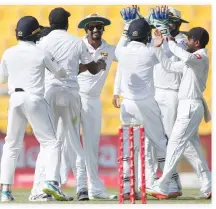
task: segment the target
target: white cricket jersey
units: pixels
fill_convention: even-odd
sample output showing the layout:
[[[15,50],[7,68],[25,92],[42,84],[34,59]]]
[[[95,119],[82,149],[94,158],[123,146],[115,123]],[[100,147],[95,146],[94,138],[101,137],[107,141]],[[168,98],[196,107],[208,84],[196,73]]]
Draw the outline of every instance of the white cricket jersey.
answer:
[[[116,61],[115,54],[115,46],[114,46],[107,44],[105,40],[102,40],[102,42],[101,46],[96,49],[93,48],[88,42],[88,41],[87,37],[84,37],[83,40],[87,47],[91,55],[95,62],[101,58],[105,60],[107,65],[106,69],[105,71],[101,71],[95,75],[93,75],[88,71],[83,72],[78,75],[78,81],[80,89],[80,93],[83,93],[91,97],[99,97],[100,95],[106,79],[112,63],[114,61]]]
[[[157,59],[154,53],[154,49],[151,47],[139,42],[133,41],[129,42],[127,45],[122,42],[127,42],[127,39],[124,37],[122,37],[119,42],[116,48],[116,56],[118,60],[118,70],[120,70],[121,80],[121,87],[124,94],[124,98],[135,100],[139,100],[154,96],[153,70],[155,63],[157,63]]]
[[[181,61],[174,62],[172,61],[164,55],[162,49],[157,47],[156,52],[157,57],[162,65],[167,71],[174,72],[182,72],[183,76],[182,77],[178,95],[179,99],[179,100],[190,99],[201,99],[203,98],[202,94],[206,87],[206,83],[208,74],[209,66],[209,60],[207,54],[207,50],[205,49],[200,49],[193,53],[190,53],[184,50],[178,46],[177,45],[174,41],[169,41],[169,47],[172,52],[175,56],[179,57]]]
[[[79,86],[78,84],[77,77],[79,70],[79,61],[83,64],[87,64],[92,62],[93,60],[86,46],[82,40],[83,39],[81,39],[70,34],[67,31],[63,30],[53,30],[38,43],[38,46],[44,48],[52,54],[52,55],[55,59],[67,72],[69,76],[67,79],[56,79],[52,74],[48,73],[46,73],[45,79],[45,83],[46,89],[50,87],[51,86],[64,86],[79,90]]]
[[[182,74],[180,73],[172,72],[168,72],[162,67],[160,63],[159,63],[155,65],[154,70],[154,74],[153,72],[154,78],[154,83],[155,87],[163,89],[167,89],[178,90],[181,80]],[[163,51],[166,55],[168,57],[173,61],[179,61],[179,57],[178,59],[170,50],[168,44],[166,40],[164,40],[164,42],[162,46]],[[175,38],[176,41],[178,45],[184,49],[186,49],[187,46],[186,43],[187,40],[182,33],[179,33]]]
[[[3,55],[2,58],[0,70],[0,77],[5,79],[1,79],[5,82],[8,77],[8,84],[9,94],[15,93],[15,88],[22,88],[26,92],[32,93],[44,97],[44,86],[45,72],[46,68],[50,70],[53,73],[57,72],[61,68],[49,53],[39,48],[32,42],[28,42],[20,41],[18,44],[6,50]]]

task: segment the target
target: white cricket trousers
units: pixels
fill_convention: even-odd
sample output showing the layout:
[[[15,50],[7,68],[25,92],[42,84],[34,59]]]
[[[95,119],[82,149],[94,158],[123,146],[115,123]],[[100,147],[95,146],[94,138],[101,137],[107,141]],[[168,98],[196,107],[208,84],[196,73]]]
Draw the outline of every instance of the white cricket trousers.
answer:
[[[154,98],[154,97],[143,100],[135,100],[137,101],[127,99],[123,99],[120,110],[121,114],[120,116],[122,124],[139,124],[144,126],[145,130],[145,134],[151,142],[157,153],[157,156],[160,168],[163,170],[163,167],[166,154],[166,142],[167,142],[164,131],[161,119],[160,110]],[[124,193],[128,193],[130,191],[129,174],[130,173],[129,166],[129,148],[128,131],[128,127],[123,127],[123,149],[124,149],[123,153],[124,163],[123,162],[124,170]],[[138,128],[135,128],[134,137],[134,156],[135,174],[136,182],[135,187],[136,193],[138,190],[138,159],[139,145],[140,141]]]
[[[69,151],[69,155],[67,159],[65,159],[64,148],[64,144],[67,143],[67,149],[75,150],[77,156],[76,161],[77,172],[76,175],[77,188],[77,192],[82,189],[87,187],[86,177],[85,172],[85,165],[83,165],[85,158],[84,152],[80,140],[80,116],[81,106],[80,97],[77,90],[67,87],[53,86],[46,90],[45,97],[46,100],[50,106],[50,110],[54,121],[54,126],[57,131],[57,138],[61,145],[61,163],[66,160],[73,161],[72,157]],[[38,162],[36,164],[35,178],[36,177],[44,176],[43,175],[36,173],[41,171],[42,169],[37,167],[37,165],[41,166],[44,163]],[[43,156],[37,159],[38,160],[43,160]],[[36,178],[34,182],[40,182]],[[59,179],[60,177],[60,169],[59,171]],[[40,153],[42,156],[44,153]],[[64,141],[67,140],[67,142]]]
[[[158,105],[161,112],[161,118],[165,133],[167,137],[168,138],[169,138],[176,119],[178,100],[178,91],[174,90],[168,89],[155,88],[155,99]],[[154,182],[157,178],[156,172],[158,167],[157,156],[154,148],[148,138],[146,138],[146,182],[147,188],[151,188]],[[139,181],[139,187],[141,184],[140,179]],[[139,167],[139,171],[141,169],[140,165]],[[176,173],[176,177],[178,177],[177,175]],[[181,187],[180,184],[179,187]]]
[[[167,135],[169,139],[177,116],[178,98],[178,91],[165,89],[156,88],[155,94],[155,98],[158,104],[161,111],[162,119],[166,135]],[[191,142],[189,141],[183,154],[183,155],[188,161],[191,165],[196,173],[200,182],[201,188],[201,192],[208,192],[211,187],[211,185],[209,185],[208,176],[210,176],[211,175],[208,167],[200,161],[199,151],[198,153],[192,144],[191,146]],[[195,137],[198,138],[198,136]]]
[[[45,154],[43,159],[45,170],[46,176],[46,180],[55,181],[59,180],[60,152],[60,144],[56,137],[55,132],[52,121],[49,114],[49,109],[47,104],[44,98],[27,92],[16,92],[11,95],[9,102],[8,115],[8,119],[7,134],[5,139],[5,143],[3,147],[3,152],[1,162],[1,184],[14,184],[14,174],[17,162],[18,157],[23,143],[23,140],[27,124],[29,122],[38,141],[39,141],[41,149]]]
[[[93,98],[89,97],[85,95],[81,94],[82,109],[81,114],[81,125],[82,129],[83,145],[86,157],[86,166],[87,170],[88,182],[89,195],[91,196],[99,194],[105,191],[105,187],[101,180],[100,179],[98,174],[99,152],[99,146],[101,130],[102,110],[102,105],[99,97]]]
[[[211,190],[211,174],[209,170],[205,159],[201,149],[198,133],[198,128],[204,114],[204,110],[202,100],[180,100],[178,105],[177,114],[177,118],[174,125],[169,141],[167,148],[167,154],[163,174],[161,178],[159,179],[158,184],[162,192],[168,193],[168,184],[172,175],[172,174],[176,167],[178,161],[183,153],[186,154],[187,158],[196,170],[199,170],[198,177],[201,182],[202,187],[201,191],[210,192]]]
[[[83,146],[86,158],[86,162],[82,162],[87,165],[86,166],[88,183],[88,191],[90,196],[93,196],[105,191],[105,187],[101,180],[100,179],[98,173],[98,167],[99,159],[98,161],[99,151],[99,146],[101,130],[102,105],[99,97],[89,97],[89,96],[82,93],[82,95],[80,92],[82,106],[81,115],[82,138]],[[62,168],[63,172],[60,172],[63,174],[62,180],[66,178],[64,174],[68,171],[67,166],[63,165]],[[73,173],[77,172],[73,162],[68,165],[70,169],[72,167]],[[76,155],[74,151],[70,154],[75,155]],[[66,143],[65,146],[67,146]],[[66,172],[63,171],[65,170]]]

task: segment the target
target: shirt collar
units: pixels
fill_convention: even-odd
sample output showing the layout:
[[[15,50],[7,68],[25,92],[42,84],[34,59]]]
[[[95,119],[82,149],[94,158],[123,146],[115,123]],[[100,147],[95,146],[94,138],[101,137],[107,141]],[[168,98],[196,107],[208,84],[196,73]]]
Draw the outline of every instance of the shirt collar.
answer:
[[[29,45],[36,46],[36,44],[34,42],[30,41],[19,41],[19,43],[17,44],[22,45]]]
[[[147,48],[147,45],[143,44],[145,43],[134,41],[130,41],[129,44],[132,45],[142,46],[146,46]]]
[[[53,29],[50,33],[50,34],[53,33],[67,33],[67,31],[63,29],[55,29],[54,31]]]

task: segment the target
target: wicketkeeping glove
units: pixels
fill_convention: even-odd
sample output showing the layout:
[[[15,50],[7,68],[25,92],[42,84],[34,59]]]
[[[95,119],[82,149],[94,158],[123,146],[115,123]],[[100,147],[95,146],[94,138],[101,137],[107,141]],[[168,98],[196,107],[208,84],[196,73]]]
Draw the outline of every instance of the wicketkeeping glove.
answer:
[[[154,27],[160,31],[163,36],[167,36],[170,35],[169,27],[168,24],[169,22],[168,17],[169,19],[168,13],[168,9],[167,9],[164,7],[163,6],[160,10],[160,7],[156,7],[156,13],[155,10],[152,8],[150,11],[150,15],[148,20],[150,25],[154,26]]]
[[[120,12],[121,15],[125,23],[124,32],[125,33],[126,33],[128,29],[130,24],[133,20],[142,18],[142,16],[139,11],[139,8],[137,7],[126,7],[128,8],[123,8]]]

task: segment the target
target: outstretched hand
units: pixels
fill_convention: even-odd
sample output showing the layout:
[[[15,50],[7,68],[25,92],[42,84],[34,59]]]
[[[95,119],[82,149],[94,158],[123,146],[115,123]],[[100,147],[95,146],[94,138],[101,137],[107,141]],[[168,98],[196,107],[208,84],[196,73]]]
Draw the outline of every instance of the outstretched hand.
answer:
[[[155,30],[154,35],[155,36],[154,43],[155,48],[156,47],[160,47],[163,43],[164,39],[160,31],[159,30]]]
[[[122,17],[125,22],[126,23],[130,24],[133,20],[142,18],[142,15],[140,13],[140,9],[138,5],[131,5],[133,6],[129,6],[125,8],[123,8],[120,12],[120,13]]]

